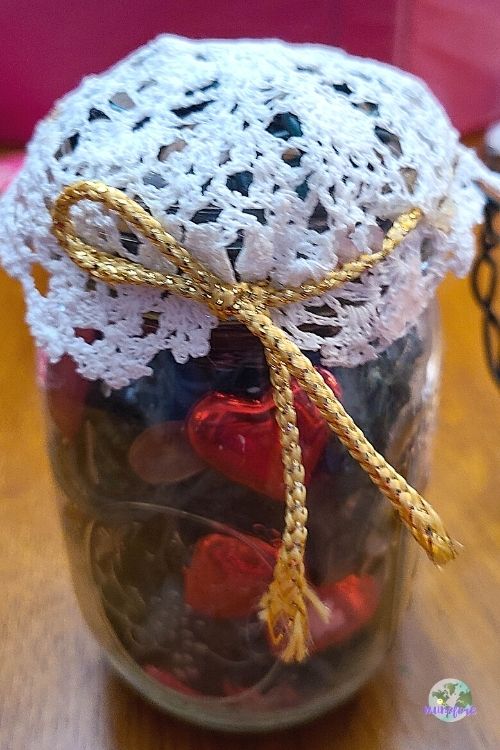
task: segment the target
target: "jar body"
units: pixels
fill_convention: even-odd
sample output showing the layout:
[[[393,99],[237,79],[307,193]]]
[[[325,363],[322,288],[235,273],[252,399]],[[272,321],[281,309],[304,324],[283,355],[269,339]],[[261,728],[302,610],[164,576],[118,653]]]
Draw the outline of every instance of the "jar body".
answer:
[[[259,343],[241,328],[227,324],[215,330],[209,356],[178,365],[168,352],[161,352],[152,362],[153,374],[117,391],[79,376],[69,356],[51,366],[40,352],[41,380],[46,395],[51,463],[60,489],[60,509],[76,590],[84,616],[119,673],[145,697],[177,716],[208,727],[239,731],[276,729],[305,721],[347,699],[378,668],[390,645],[417,549],[386,501],[324,423],[297,385],[293,385],[305,467],[309,515],[306,569],[308,580],[332,613],[327,624],[310,612],[310,656],[300,664],[283,664],[258,616],[258,604],[270,581],[283,525],[284,506],[279,444],[265,358]],[[431,306],[409,332],[371,362],[352,368],[323,369],[316,354],[310,357],[330,385],[335,386],[346,409],[373,445],[421,492],[428,474],[429,435],[433,420],[439,365],[439,329],[436,310]]]

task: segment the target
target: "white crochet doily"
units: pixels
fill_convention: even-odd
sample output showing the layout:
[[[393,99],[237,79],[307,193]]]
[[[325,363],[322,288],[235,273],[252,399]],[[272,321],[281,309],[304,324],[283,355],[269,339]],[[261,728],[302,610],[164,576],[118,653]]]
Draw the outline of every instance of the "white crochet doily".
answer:
[[[50,233],[50,209],[61,188],[81,178],[98,179],[122,190],[146,207],[188,249],[224,279],[270,280],[277,285],[296,285],[310,277],[319,279],[330,269],[364,251],[379,248],[388,220],[416,205],[425,212],[425,220],[389,259],[355,282],[315,300],[274,312],[274,318],[303,350],[319,350],[326,365],[354,366],[370,359],[405,331],[427,304],[447,269],[464,275],[474,252],[471,226],[480,219],[483,197],[472,181],[484,172],[475,156],[462,147],[441,106],[420,81],[393,68],[322,46],[290,45],[275,41],[194,41],[163,35],[102,75],[87,77],[78,89],[61,100],[48,118],[39,124],[22,171],[0,203],[0,252],[3,265],[24,284],[30,328],[53,362],[69,352],[84,375],[118,387],[150,372],[148,364],[159,350],[170,349],[178,362],[207,354],[216,319],[200,305],[145,288],[115,287],[91,280],[66,257]],[[73,209],[80,235],[95,246],[154,267],[165,267],[155,250],[101,207],[85,202]],[[50,275],[48,289],[39,292],[33,279],[38,265]],[[81,328],[100,332],[91,344],[78,335]]]

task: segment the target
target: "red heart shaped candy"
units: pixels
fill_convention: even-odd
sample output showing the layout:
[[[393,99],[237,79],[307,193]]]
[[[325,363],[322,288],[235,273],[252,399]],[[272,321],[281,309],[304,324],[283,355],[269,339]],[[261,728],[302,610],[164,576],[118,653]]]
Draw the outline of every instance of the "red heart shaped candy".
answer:
[[[144,671],[152,678],[166,687],[176,691],[185,695],[194,696],[198,696],[202,694],[200,693],[184,683],[168,671],[158,668],[153,665],[144,665]]]
[[[313,608],[309,606],[309,622],[311,638],[310,654],[312,654],[346,641],[370,621],[378,607],[380,590],[378,583],[372,576],[366,575],[359,576],[352,574],[342,580],[319,587],[316,592],[321,600],[330,609],[330,618],[328,622],[323,621]]]
[[[246,535],[235,537],[218,533],[214,533],[201,538],[195,545],[191,561],[184,571],[184,594],[186,603],[197,613],[214,618],[244,618],[255,612],[261,598],[271,581],[278,552],[277,548],[257,538]]]
[[[70,440],[74,438],[80,426],[83,416],[85,399],[90,383],[77,372],[75,361],[68,355],[64,355],[58,362],[46,364],[45,390],[47,406],[50,416],[61,432],[64,437]]]
[[[64,437],[70,440],[74,438],[80,427],[83,416],[85,399],[89,386],[89,381],[77,372],[77,365],[73,358],[67,354],[63,355],[61,359],[55,363],[50,363],[47,356],[43,350],[37,350],[37,378],[40,386],[45,392],[47,407],[52,420],[59,429]],[[93,329],[75,328],[75,334],[89,344],[97,338],[99,333]]]
[[[271,389],[262,399],[247,399],[219,392],[209,393],[194,406],[187,420],[187,433],[192,446],[205,461],[230,478],[283,502],[285,493],[279,431],[274,414],[275,409]],[[322,454],[329,435],[329,428],[321,415],[295,380],[292,387],[297,417],[305,476],[305,483],[307,484]],[[338,395],[338,383],[326,369],[317,368],[328,386]]]

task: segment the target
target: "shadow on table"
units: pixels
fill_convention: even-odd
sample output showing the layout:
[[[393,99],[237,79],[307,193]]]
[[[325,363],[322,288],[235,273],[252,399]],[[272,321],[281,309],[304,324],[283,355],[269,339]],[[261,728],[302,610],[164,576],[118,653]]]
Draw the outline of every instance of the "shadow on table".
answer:
[[[446,675],[463,675],[465,659],[459,648],[453,659],[443,659],[441,649],[434,632],[426,626],[427,612],[419,600],[411,609],[411,616],[405,617],[400,625],[398,638],[378,673],[347,703],[308,724],[284,731],[250,735],[229,734],[196,728],[165,715],[146,703],[115,677],[108,677],[106,696],[106,708],[109,736],[106,750],[214,750],[346,750],[469,750],[488,750],[499,745],[489,742],[480,716],[450,724],[425,714],[424,708],[430,687]]]
[[[261,750],[294,750],[298,748],[310,750],[338,750],[346,748],[354,750],[358,747],[375,748],[370,741],[370,729],[360,731],[360,725],[366,721],[366,705],[372,701],[372,688],[368,685],[346,704],[320,718],[300,727],[282,731],[256,734],[232,734],[197,728],[165,715],[139,697],[116,677],[109,676],[107,695],[110,737],[109,747],[118,750],[255,750],[256,746]],[[351,744],[354,738],[366,740],[366,745]]]

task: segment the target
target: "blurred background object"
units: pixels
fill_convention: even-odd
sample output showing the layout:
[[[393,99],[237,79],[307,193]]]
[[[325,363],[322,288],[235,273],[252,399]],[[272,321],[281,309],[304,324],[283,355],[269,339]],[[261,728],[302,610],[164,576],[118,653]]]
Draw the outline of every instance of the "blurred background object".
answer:
[[[500,242],[500,205],[495,199],[490,199],[485,209],[485,222],[482,229],[480,247],[471,272],[471,277],[473,292],[476,299],[482,310],[482,317],[483,339],[487,363],[493,378],[500,386],[500,318],[498,312],[499,301],[498,285]]]
[[[482,310],[482,318],[483,340],[487,363],[492,376],[496,383],[500,386],[500,297],[498,293],[500,266],[500,192],[490,194],[488,202],[485,207],[485,220],[480,234],[478,252],[471,271],[472,290],[475,297]],[[492,170],[500,171],[500,123],[496,123],[485,134],[482,150],[483,159]]]
[[[483,159],[491,169],[500,172],[500,122],[499,122],[489,128],[484,137]]]

